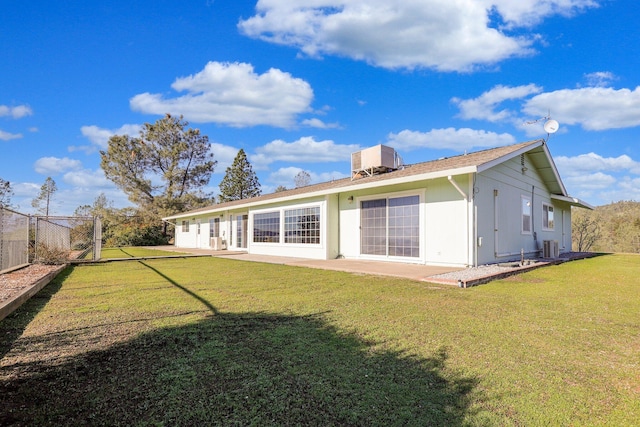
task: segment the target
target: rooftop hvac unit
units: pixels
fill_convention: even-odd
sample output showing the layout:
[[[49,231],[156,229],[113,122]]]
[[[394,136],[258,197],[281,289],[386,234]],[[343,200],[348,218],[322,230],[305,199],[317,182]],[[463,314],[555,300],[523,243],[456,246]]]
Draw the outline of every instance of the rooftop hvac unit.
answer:
[[[559,256],[559,246],[558,241],[550,240],[544,240],[543,243],[543,258],[558,258]]]
[[[379,145],[356,152],[352,153],[351,159],[352,179],[368,176],[378,173],[383,173],[398,169],[402,166],[402,160],[393,148],[382,145]]]

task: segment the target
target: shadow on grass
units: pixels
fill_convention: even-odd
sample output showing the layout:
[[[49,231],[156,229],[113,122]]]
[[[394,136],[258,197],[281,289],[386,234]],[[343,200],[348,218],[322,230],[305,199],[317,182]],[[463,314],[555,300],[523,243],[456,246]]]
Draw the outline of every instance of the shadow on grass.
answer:
[[[443,349],[428,358],[410,357],[399,352],[374,350],[374,345],[353,334],[347,334],[327,322],[321,314],[306,316],[260,313],[220,313],[210,302],[181,285],[156,268],[141,262],[146,267],[205,305],[213,315],[196,323],[146,332],[127,342],[115,344],[107,349],[89,351],[52,363],[45,357],[0,368],[0,394],[6,404],[0,405],[0,425],[247,425],[446,426],[459,426],[474,415],[470,406],[481,398],[475,389],[478,381],[447,368],[447,352]],[[43,335],[29,345],[36,350],[45,352],[65,336]]]
[[[52,281],[26,302],[18,309],[2,320],[2,334],[0,337],[0,360],[10,350],[13,344],[22,334],[28,325],[45,306],[49,301],[60,289],[64,280],[70,275],[73,269],[72,267],[67,267],[55,277]]]
[[[140,264],[151,270],[166,280],[179,289],[200,302],[209,310],[214,314],[218,314],[217,309],[207,300],[196,293],[181,285],[177,282],[157,269],[145,262],[139,261]]]
[[[259,313],[220,314],[191,325],[157,330],[106,350],[89,352],[53,366],[40,363],[22,365],[14,375],[1,375],[0,388],[4,402],[0,410],[0,424],[5,425],[383,425],[460,426],[468,414],[477,380],[460,376],[446,368],[447,353],[443,350],[428,359],[411,358],[395,352],[373,352],[370,344],[352,335],[346,335],[327,323],[321,316],[290,316]]]

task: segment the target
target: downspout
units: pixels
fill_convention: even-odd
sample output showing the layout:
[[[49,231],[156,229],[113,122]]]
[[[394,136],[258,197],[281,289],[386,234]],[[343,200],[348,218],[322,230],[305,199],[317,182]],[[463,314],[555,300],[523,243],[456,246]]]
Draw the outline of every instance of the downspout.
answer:
[[[341,220],[340,201],[340,193],[338,193],[337,196],[337,223],[338,221],[337,228],[337,253],[336,258],[341,259],[339,258],[343,258],[341,254],[341,245],[340,247],[341,242],[340,229]],[[328,225],[324,228],[328,231]],[[328,220],[329,215],[326,215]]]
[[[458,184],[450,174],[447,179],[462,196],[466,203],[465,209],[466,213],[467,235],[467,263],[471,265],[471,259],[473,258],[470,254],[471,245],[469,233],[470,233],[469,214],[469,198],[467,194],[462,190]],[[476,260],[473,264],[477,264]],[[475,229],[474,232],[475,235]]]

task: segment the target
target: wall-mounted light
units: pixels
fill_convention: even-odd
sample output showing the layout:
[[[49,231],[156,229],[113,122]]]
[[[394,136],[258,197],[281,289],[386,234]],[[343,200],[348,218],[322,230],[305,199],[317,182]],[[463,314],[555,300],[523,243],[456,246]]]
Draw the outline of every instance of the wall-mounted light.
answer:
[[[354,199],[354,198],[353,196],[349,196],[347,200],[350,202],[348,203],[352,203]]]

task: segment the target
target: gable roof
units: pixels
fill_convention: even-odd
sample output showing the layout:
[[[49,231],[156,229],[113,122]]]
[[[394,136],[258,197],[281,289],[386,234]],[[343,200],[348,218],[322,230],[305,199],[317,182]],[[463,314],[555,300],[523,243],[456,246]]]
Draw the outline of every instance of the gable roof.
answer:
[[[456,175],[481,172],[527,152],[550,192],[563,198],[558,200],[566,201],[574,205],[590,208],[592,207],[568,196],[544,140],[540,139],[512,145],[494,148],[405,166],[400,169],[386,173],[369,176],[356,179],[346,178],[268,194],[251,198],[216,204],[163,218],[165,220],[177,219],[198,214],[213,213],[240,206],[247,207],[256,206],[277,201],[285,201],[298,199],[302,196],[307,197],[322,196],[337,193],[348,190],[352,191],[384,185],[390,185],[414,181],[432,179]]]

